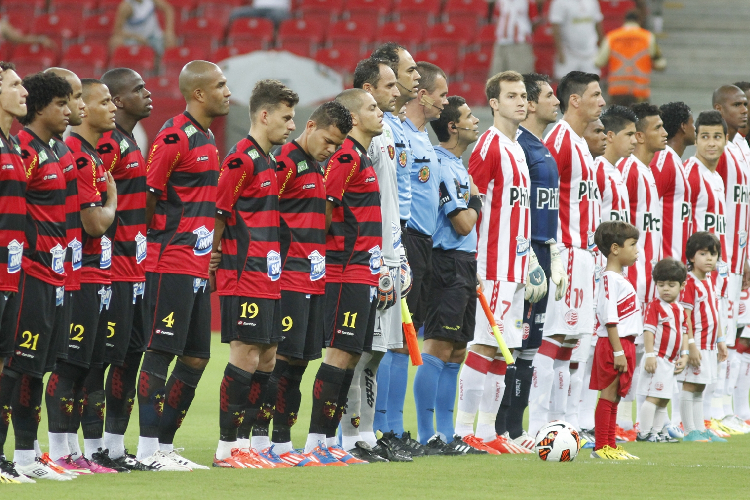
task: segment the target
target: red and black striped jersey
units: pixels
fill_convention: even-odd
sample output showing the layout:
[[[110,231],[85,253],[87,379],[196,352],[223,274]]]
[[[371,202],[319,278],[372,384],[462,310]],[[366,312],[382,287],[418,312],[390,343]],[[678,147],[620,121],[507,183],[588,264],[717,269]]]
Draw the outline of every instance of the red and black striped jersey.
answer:
[[[276,155],[279,190],[280,232],[282,271],[280,283],[282,290],[314,294],[325,294],[326,263],[325,258],[326,242],[325,223],[326,191],[323,168],[314,159],[307,155],[297,142],[292,141],[281,148],[280,154]]]
[[[107,193],[106,174],[102,161],[93,145],[76,133],[71,133],[65,142],[73,155],[77,172],[78,196],[79,210],[83,211],[88,208],[104,206],[107,200]],[[110,271],[112,260],[112,248],[116,226],[113,222],[101,237],[93,237],[82,231],[83,254],[82,269],[80,279],[81,283],[111,284]]]
[[[77,172],[73,155],[62,137],[53,137],[50,142],[53,151],[57,154],[66,182],[66,229],[67,247],[65,261],[65,270],[66,274],[65,287],[67,291],[80,290],[80,279],[83,249],[80,213],[80,207],[78,203]]]
[[[25,228],[27,245],[24,249],[23,270],[30,275],[53,286],[61,286],[65,284],[66,226],[66,182],[56,154],[49,145],[41,140],[29,128],[24,128],[18,133],[17,137],[24,166],[27,185],[26,192],[26,224]]]
[[[351,137],[347,137],[342,146],[330,159],[325,172],[326,192],[326,199],[335,205],[332,215],[332,221],[326,239],[326,265],[327,281],[377,285],[381,265],[382,229],[379,186],[377,177],[364,147]]]
[[[214,232],[219,161],[218,152],[212,132],[205,130],[185,111],[166,122],[153,143],[146,165],[148,191],[158,196],[155,212],[147,234],[148,248],[146,267],[147,272],[185,274],[207,279]]]
[[[215,213],[226,217],[226,223],[221,242],[222,255],[216,277],[218,295],[279,299],[280,295],[281,262],[279,240],[279,192],[276,174],[276,162],[273,156],[265,154],[253,137],[249,136],[240,141],[232,148],[222,164],[218,185],[218,194]]]
[[[0,131],[0,291],[17,292],[18,288],[23,252],[26,241],[25,229],[27,208],[25,196],[26,186],[26,178],[24,172],[24,166],[21,156],[20,147],[10,141]]]
[[[114,131],[105,133],[98,143],[97,151],[103,161],[104,169],[112,174],[117,185],[118,203],[115,221],[116,227],[110,272],[112,281],[123,282],[141,282],[145,280],[145,261],[147,253],[145,214],[146,198],[146,174],[145,161],[135,139],[118,125]]]

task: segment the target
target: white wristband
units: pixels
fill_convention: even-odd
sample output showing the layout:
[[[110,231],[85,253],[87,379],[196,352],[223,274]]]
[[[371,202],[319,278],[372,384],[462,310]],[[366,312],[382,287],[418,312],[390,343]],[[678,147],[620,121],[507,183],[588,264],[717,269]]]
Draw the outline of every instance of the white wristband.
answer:
[[[722,342],[726,342],[726,338],[723,336],[721,336],[717,338],[717,343]]]
[[[656,357],[656,353],[654,352],[647,352],[646,354],[645,352],[645,357],[648,358],[654,358]]]
[[[620,356],[624,356],[624,350],[619,350],[621,351],[617,351],[613,352],[613,356],[616,357]]]
[[[695,344],[695,340],[696,339],[692,338],[688,340],[688,344]]]
[[[690,353],[690,351],[688,350],[682,350],[680,351],[681,355],[689,355]]]

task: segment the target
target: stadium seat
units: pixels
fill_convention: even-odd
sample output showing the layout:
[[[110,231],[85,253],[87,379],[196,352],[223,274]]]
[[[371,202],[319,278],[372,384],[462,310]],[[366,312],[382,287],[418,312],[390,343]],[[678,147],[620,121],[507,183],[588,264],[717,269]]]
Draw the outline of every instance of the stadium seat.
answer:
[[[41,15],[35,18],[31,26],[31,32],[46,35],[57,43],[59,48],[62,48],[64,42],[70,40],[78,35],[78,30],[81,23],[81,18],[74,13],[64,12],[48,14]]]
[[[473,80],[486,79],[489,72],[492,59],[492,50],[484,50],[480,51],[470,52],[464,55],[461,62],[461,66],[460,70],[466,80]]]
[[[474,12],[466,11],[468,12],[456,11],[444,16],[450,22],[457,26],[461,26],[465,31],[475,31],[477,27],[486,23],[487,15],[485,14],[478,14]]]
[[[258,46],[258,50],[270,46],[273,40],[274,32],[274,25],[271,20],[263,18],[241,18],[233,21],[229,28],[227,38],[229,47],[238,43],[244,43],[253,42]]]
[[[11,25],[17,29],[25,33],[29,33],[29,28],[34,18],[29,15],[28,11],[22,10],[5,11],[1,14],[7,18]]]
[[[110,67],[129,67],[140,73],[143,77],[150,76],[154,69],[156,52],[149,46],[145,45],[133,45],[131,46],[120,46],[114,50],[110,59]]]
[[[243,41],[243,42],[229,46],[224,46],[219,48],[212,53],[209,60],[215,63],[218,63],[230,57],[250,53],[260,49],[255,47],[252,41]]]
[[[601,11],[604,17],[612,16],[625,18],[624,17],[627,12],[636,8],[635,2],[631,0],[600,0],[599,2]]]
[[[422,42],[426,23],[419,24],[409,24],[402,22],[392,22],[384,24],[380,29],[376,38],[380,42],[394,41],[413,49],[413,47]]]
[[[554,45],[537,45],[533,45],[533,50],[535,58],[535,72],[552,76],[554,72],[554,65],[556,53]]]
[[[353,73],[356,66],[360,59],[362,54],[357,46],[353,45],[340,45],[338,46],[319,50],[314,57],[316,61],[329,67],[340,73]]]
[[[277,38],[277,48],[307,57],[311,56],[315,49],[323,41],[323,32],[329,26],[316,23],[308,22],[303,19],[291,19],[281,23]]]
[[[154,77],[145,79],[146,89],[152,94],[152,98],[155,102],[161,99],[171,99],[180,98],[181,96],[178,83],[178,76],[173,74]]]
[[[340,21],[332,25],[328,31],[328,41],[335,46],[340,46],[346,43],[350,43],[354,46],[370,43],[375,36],[377,28],[377,24],[371,20],[369,23],[363,23],[351,20]]]
[[[185,64],[193,60],[204,60],[208,58],[209,52],[204,45],[196,45],[194,46],[183,46],[166,49],[162,57],[162,72],[169,74],[178,74]]]
[[[106,46],[108,44],[112,34],[112,29],[114,18],[114,14],[100,14],[86,19],[86,22],[81,23],[81,29],[80,33],[83,42],[91,44],[102,44]]]
[[[341,11],[344,5],[344,0],[303,0],[299,5],[297,10],[302,11],[308,11],[312,10],[333,12],[337,13]]]
[[[277,42],[276,50],[284,50],[303,57],[312,57],[316,50],[319,44],[314,41],[302,39],[292,39],[284,40],[282,39]]]
[[[12,53],[11,59],[16,66],[16,72],[22,77],[32,74],[57,64],[57,54],[52,50],[44,47],[38,44],[25,44],[16,46]]]
[[[469,12],[486,17],[488,13],[488,2],[485,0],[447,0],[444,10],[444,13],[450,17],[452,14],[462,12]]]
[[[228,23],[232,10],[242,4],[242,2],[232,1],[227,0],[220,2],[215,1],[207,2],[202,2],[199,4],[197,17],[201,17],[217,21],[224,25]]]
[[[496,25],[492,24],[485,24],[476,34],[476,38],[472,41],[479,46],[480,50],[488,49],[492,49],[494,45],[496,38]]]
[[[451,95],[458,95],[466,99],[467,103],[470,107],[487,106],[487,101],[485,91],[486,78],[481,79],[467,80],[456,83],[451,82]]]
[[[340,16],[340,11],[337,10],[333,11],[323,9],[307,8],[306,9],[302,9],[297,12],[298,16],[297,18],[304,20],[309,23],[323,26],[327,26],[338,19]]]
[[[208,18],[191,18],[186,21],[181,23],[177,23],[177,35],[181,37],[183,41],[183,45],[193,45],[193,42],[205,45],[210,47],[210,45],[218,46],[220,42],[224,37],[224,33],[225,25],[219,21]]]
[[[533,31],[532,36],[532,43],[535,45],[554,45],[554,39],[552,33],[552,27],[550,23],[540,25]]]
[[[421,51],[414,54],[415,61],[426,61],[438,65],[448,76],[452,85],[452,78],[457,71],[459,58],[458,53],[458,49],[456,46],[454,51],[441,50],[431,50]]]
[[[370,16],[382,16],[388,14],[391,10],[392,5],[389,0],[384,1],[372,0],[352,0],[347,2],[345,7],[346,11],[349,15],[348,19],[351,19],[351,14],[356,13],[366,13]]]
[[[466,45],[472,41],[475,35],[475,30],[469,29],[465,26],[451,23],[440,23],[432,26],[428,29],[424,41],[432,47],[439,45],[450,44],[454,45],[458,43]]]
[[[98,44],[76,44],[68,47],[65,51],[62,58],[61,65],[77,74],[81,78],[100,78],[106,67],[108,53],[106,45]]]
[[[344,20],[356,22],[360,25],[371,27],[377,33],[378,26],[382,24],[387,15],[388,14],[381,14],[375,11],[367,11],[355,10],[353,11],[349,11],[344,14]]]
[[[57,14],[64,13],[75,16],[79,18],[86,17],[93,13],[96,9],[96,3],[92,0],[53,0],[50,7],[50,11]]]
[[[6,0],[2,2],[2,9],[4,13],[17,12],[23,12],[31,19],[37,14],[42,12],[46,5],[46,0]]]
[[[440,14],[441,0],[396,0],[393,11],[394,9],[399,15],[409,13],[421,13],[423,16],[428,15],[436,18]]]

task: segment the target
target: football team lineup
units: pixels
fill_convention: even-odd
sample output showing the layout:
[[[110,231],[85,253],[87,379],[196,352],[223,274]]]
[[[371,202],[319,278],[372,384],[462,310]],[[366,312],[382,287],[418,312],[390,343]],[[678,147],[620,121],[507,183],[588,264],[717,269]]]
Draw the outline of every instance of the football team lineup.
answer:
[[[221,159],[210,125],[229,112],[230,89],[219,65],[198,59],[185,65],[178,79],[187,110],[167,121],[144,156],[133,137],[133,128],[157,106],[138,72],[118,67],[93,80],[59,67],[20,77],[11,62],[1,62],[0,119],[0,249],[0,288],[4,293],[0,325],[0,481],[52,489],[61,481],[109,492],[111,473],[136,486],[152,471],[177,486],[196,485],[195,495],[238,480],[221,471],[215,484],[200,470],[335,467],[353,481],[388,481],[387,467],[446,475],[464,460],[474,477],[508,469],[508,483],[522,490],[522,468],[546,467],[547,481],[566,476],[561,461],[626,488],[633,477],[665,476],[665,467],[706,466],[709,477],[720,477],[728,467],[749,467],[744,449],[750,428],[750,323],[746,237],[750,224],[750,205],[743,193],[750,180],[750,147],[747,143],[749,82],[725,83],[712,93],[713,109],[694,114],[684,103],[607,105],[597,73],[570,70],[554,87],[546,75],[503,70],[487,79],[485,90],[493,124],[484,134],[464,97],[450,94],[447,74],[436,64],[415,60],[405,47],[389,41],[356,65],[352,88],[319,105],[308,117],[294,116],[300,95],[279,80],[257,81],[249,101],[250,131]],[[707,485],[681,485],[686,495],[730,490],[707,479]],[[220,297],[220,335],[211,335],[211,293]],[[324,476],[309,475],[284,487],[304,493]],[[403,488],[418,497],[435,486],[419,480]],[[690,145],[696,152],[683,162],[681,156]],[[11,137],[14,119],[23,127]],[[490,495],[478,487],[471,497]]]

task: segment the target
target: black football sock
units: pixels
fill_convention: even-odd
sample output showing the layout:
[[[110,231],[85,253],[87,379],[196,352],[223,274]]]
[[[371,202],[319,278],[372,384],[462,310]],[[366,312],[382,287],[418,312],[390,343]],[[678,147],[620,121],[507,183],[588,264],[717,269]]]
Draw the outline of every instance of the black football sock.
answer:
[[[169,365],[171,361],[171,355],[164,355],[154,352],[145,352],[139,376],[138,389],[138,394],[140,433],[140,437],[155,438],[159,436],[159,424],[163,413],[164,405],[165,386]]]
[[[226,442],[236,442],[238,430],[245,417],[245,408],[253,374],[228,363],[225,369],[224,375],[220,387],[220,440]]]
[[[272,443],[287,443],[291,441],[290,431],[292,426],[296,423],[301,403],[301,396],[300,385],[307,365],[300,366],[288,365],[282,375],[279,381],[273,421]]]
[[[258,414],[264,399],[264,392],[267,386],[272,372],[265,372],[257,370],[253,374],[251,381],[247,399],[245,403],[245,417],[238,430],[238,439],[249,439],[251,434],[252,429],[256,422]]]
[[[143,352],[128,353],[121,367],[111,366],[109,370],[105,387],[107,413],[106,411],[105,431],[109,434],[125,435],[135,401],[136,385],[141,360]]]
[[[0,374],[0,457],[4,457],[4,446],[7,439],[7,435],[12,417],[12,400],[15,386],[21,375],[12,370],[5,368],[2,374]]]
[[[501,436],[507,431],[507,416],[511,401],[511,391],[515,384],[515,377],[516,373],[515,366],[512,364],[507,366],[506,374],[504,378],[505,386],[503,397],[499,408],[497,414],[495,422],[495,433]]]
[[[85,440],[103,438],[106,397],[104,389],[105,368],[91,368],[84,382],[83,387],[84,400],[83,403],[83,410],[81,416],[81,424],[83,435]]]
[[[164,410],[159,425],[159,431],[158,435],[160,444],[172,444],[177,430],[180,428],[194,398],[196,389],[204,370],[190,367],[178,359],[165,387],[165,395]]]
[[[262,393],[262,403],[257,415],[256,420],[252,430],[252,436],[269,436],[269,426],[274,414],[278,392],[279,381],[289,362],[282,360],[276,360],[276,364]]]
[[[527,360],[520,357],[515,361],[516,369],[516,381],[514,385],[514,390],[511,395],[511,404],[508,413],[507,419],[509,436],[514,439],[522,435],[523,431],[523,419],[524,413],[528,405],[530,390],[532,382],[534,369],[532,365],[532,360]]]
[[[70,421],[76,405],[75,396],[76,383],[80,384],[86,375],[86,369],[58,360],[55,370],[50,376],[48,380],[45,395],[45,403],[48,420],[49,433],[67,433],[70,425]]]
[[[22,375],[15,387],[11,405],[13,409],[12,418],[14,430],[16,450],[34,450],[34,442],[37,438],[37,434],[41,415],[41,407],[44,387],[42,378],[33,377],[28,375]]]
[[[337,406],[335,414],[326,432],[326,437],[330,438],[335,436],[346,406],[347,400],[348,392],[352,384],[355,370],[353,369],[347,369],[345,372],[343,377],[339,394],[337,401]]]
[[[331,425],[337,410],[337,403],[339,398],[344,377],[346,370],[323,363],[319,367],[313,387],[313,398],[309,433],[326,435]]]

